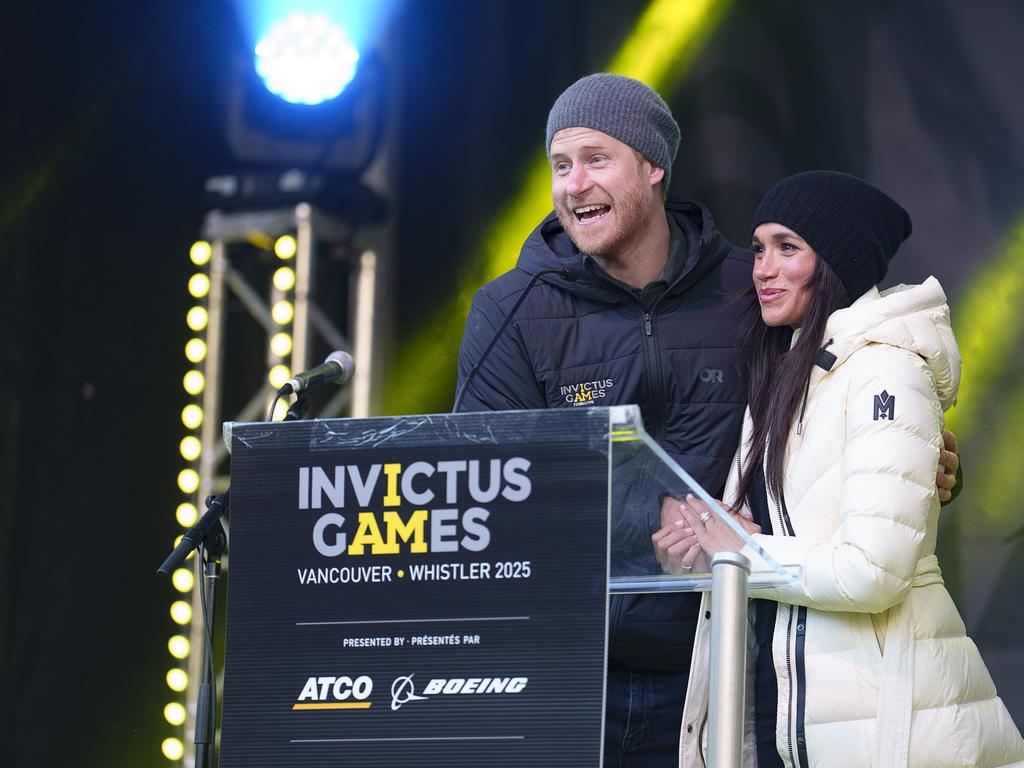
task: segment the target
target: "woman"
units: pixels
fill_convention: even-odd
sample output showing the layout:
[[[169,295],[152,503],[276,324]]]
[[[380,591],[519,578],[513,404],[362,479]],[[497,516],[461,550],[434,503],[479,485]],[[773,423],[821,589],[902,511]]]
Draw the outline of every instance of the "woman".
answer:
[[[755,733],[748,736],[748,763],[759,767],[980,766],[1024,765],[1024,742],[1008,715],[944,585],[934,553],[939,503],[934,481],[944,410],[955,402],[961,364],[943,291],[935,279],[880,294],[875,286],[912,227],[906,211],[886,195],[856,177],[818,170],[789,177],[770,190],[753,217],[754,288],[757,298],[745,334],[744,360],[752,386],[736,468],[724,495],[741,513],[758,543],[779,562],[803,566],[799,585],[758,592],[756,623]],[[706,729],[708,623],[705,617],[698,629],[680,744],[680,765],[703,765],[701,735]],[[706,556],[743,547],[739,537],[690,498],[678,510]],[[681,563],[684,571],[700,553],[694,551]]]

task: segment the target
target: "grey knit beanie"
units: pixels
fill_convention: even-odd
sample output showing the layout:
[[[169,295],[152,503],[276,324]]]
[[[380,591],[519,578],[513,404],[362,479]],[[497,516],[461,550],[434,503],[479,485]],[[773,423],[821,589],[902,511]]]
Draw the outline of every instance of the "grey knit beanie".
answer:
[[[664,170],[663,189],[668,189],[672,165],[675,159],[681,136],[679,127],[663,99],[651,88],[638,80],[615,74],[599,73],[583,77],[568,88],[557,98],[549,113],[546,130],[546,148],[549,153],[554,134],[563,128],[579,127],[588,128],[606,133],[636,150],[655,166]]]
[[[885,277],[889,262],[903,241],[912,233],[912,222],[906,210],[880,190],[855,176],[833,171],[809,171],[785,178],[770,189],[759,205],[752,220],[751,232],[764,222],[779,223],[799,234],[834,271],[846,289],[852,302]]]

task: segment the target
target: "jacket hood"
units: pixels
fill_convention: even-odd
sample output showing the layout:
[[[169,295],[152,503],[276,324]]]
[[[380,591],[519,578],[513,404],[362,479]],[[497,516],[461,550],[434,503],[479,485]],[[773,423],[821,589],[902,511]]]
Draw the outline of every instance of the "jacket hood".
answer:
[[[585,267],[587,256],[578,251],[559,221],[553,210],[528,237],[520,253],[516,267],[531,275],[545,269],[569,268],[579,274],[575,280],[568,280],[558,275],[544,275],[541,280],[584,298],[609,302],[624,300],[625,296],[620,288],[597,277]],[[670,292],[678,292],[719,264],[731,250],[731,246],[717,230],[710,212],[702,204],[692,201],[670,201],[665,204],[666,215],[673,217],[687,237],[688,254],[682,276],[670,288]]]
[[[961,375],[961,357],[951,325],[949,310],[944,291],[936,278],[930,277],[919,285],[899,285],[880,293],[874,286],[850,306],[831,314],[824,337],[831,340],[826,349],[837,358],[832,367],[840,365],[857,349],[872,343],[886,344],[914,352],[926,361],[933,374],[938,395],[944,411],[955,403]]]

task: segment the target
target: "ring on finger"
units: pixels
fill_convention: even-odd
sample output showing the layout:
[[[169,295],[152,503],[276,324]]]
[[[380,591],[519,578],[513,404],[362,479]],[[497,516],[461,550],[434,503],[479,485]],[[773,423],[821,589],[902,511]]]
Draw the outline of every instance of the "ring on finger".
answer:
[[[700,517],[701,522],[706,524],[712,515],[709,510],[704,510],[706,511],[701,512]]]
[[[684,572],[689,573],[693,571],[694,570],[694,566],[692,565],[688,565],[684,563],[680,563],[680,567]]]

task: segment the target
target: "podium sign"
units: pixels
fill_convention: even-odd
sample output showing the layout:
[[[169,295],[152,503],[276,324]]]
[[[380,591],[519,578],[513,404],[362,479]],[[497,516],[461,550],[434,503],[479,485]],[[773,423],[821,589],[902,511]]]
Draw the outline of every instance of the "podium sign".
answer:
[[[565,410],[231,425],[232,481],[225,668],[220,761],[225,768],[345,766],[599,766],[601,757],[607,606],[610,430],[608,410]]]

